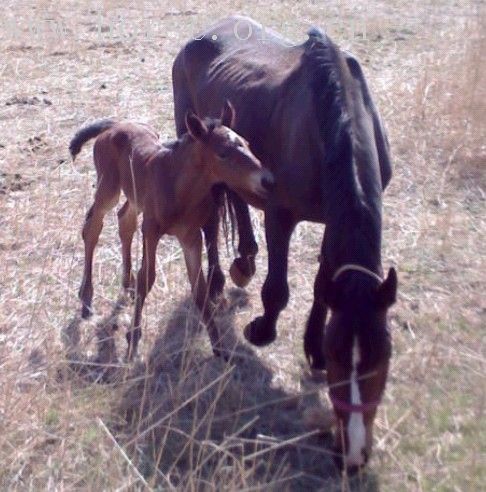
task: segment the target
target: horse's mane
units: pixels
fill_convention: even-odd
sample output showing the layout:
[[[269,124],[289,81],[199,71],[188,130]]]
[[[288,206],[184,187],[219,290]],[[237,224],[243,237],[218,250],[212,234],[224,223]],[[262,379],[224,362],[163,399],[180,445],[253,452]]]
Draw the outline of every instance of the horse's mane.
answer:
[[[334,230],[333,238],[335,251],[345,251],[349,254],[353,249],[354,260],[365,263],[380,242],[380,222],[365,201],[355,166],[353,151],[353,129],[348,105],[353,103],[347,92],[348,74],[343,71],[348,70],[344,55],[326,34],[314,28],[308,32],[309,38],[305,45],[305,63],[310,76],[320,133],[324,143],[324,162],[322,166],[321,186],[327,190],[327,203],[323,204],[327,209],[331,221],[338,225]],[[346,288],[355,291],[343,293],[345,298],[356,298],[358,290],[363,296],[370,287],[362,275],[350,275]],[[367,299],[362,299],[365,305]]]
[[[354,169],[351,120],[348,111],[341,65],[342,54],[339,49],[328,36],[317,28],[312,28],[308,33],[309,38],[305,45],[305,63],[310,73],[311,81],[320,133],[323,139],[325,150],[325,160],[324,164],[326,171],[331,173],[335,197],[333,204],[337,210],[347,210],[350,206],[355,209],[359,202],[360,188],[357,182]]]

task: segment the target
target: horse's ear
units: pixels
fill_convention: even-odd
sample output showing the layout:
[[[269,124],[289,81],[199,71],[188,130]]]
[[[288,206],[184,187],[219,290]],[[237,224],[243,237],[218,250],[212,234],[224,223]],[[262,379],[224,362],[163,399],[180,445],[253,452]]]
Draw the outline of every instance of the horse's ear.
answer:
[[[208,133],[208,129],[204,123],[193,111],[189,110],[186,114],[185,119],[186,127],[190,135],[194,138],[198,140],[204,140]]]
[[[378,289],[377,294],[377,305],[383,308],[387,308],[396,302],[397,290],[397,284],[398,282],[396,270],[392,267],[389,271],[387,277]]]
[[[229,128],[233,128],[235,123],[235,111],[234,107],[230,101],[226,99],[221,115],[221,124]]]

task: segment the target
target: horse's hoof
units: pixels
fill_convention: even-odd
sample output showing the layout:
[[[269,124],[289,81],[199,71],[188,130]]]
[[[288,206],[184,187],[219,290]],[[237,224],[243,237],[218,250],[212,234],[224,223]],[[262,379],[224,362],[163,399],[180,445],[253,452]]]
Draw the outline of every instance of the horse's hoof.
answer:
[[[90,307],[83,305],[82,309],[81,310],[81,318],[87,320],[85,319],[89,319],[92,315],[93,313]]]
[[[244,331],[244,335],[247,340],[251,343],[256,346],[262,347],[268,345],[276,339],[277,333],[274,326],[267,327],[265,323],[263,317],[258,317],[245,327]]]
[[[218,312],[223,312],[227,310],[229,308],[230,304],[228,300],[225,296],[221,295],[214,298],[212,302],[215,308]]]
[[[226,362],[230,361],[229,360],[229,354],[225,351],[220,348],[214,348],[213,346],[213,353],[216,358],[221,358]]]
[[[255,267],[251,265],[251,260],[246,260],[242,258],[236,258],[233,262],[230,268],[230,274],[231,278],[235,285],[241,288],[246,287],[255,273]]]
[[[321,354],[306,354],[309,365],[312,370],[325,370],[326,368],[326,362],[325,357]]]

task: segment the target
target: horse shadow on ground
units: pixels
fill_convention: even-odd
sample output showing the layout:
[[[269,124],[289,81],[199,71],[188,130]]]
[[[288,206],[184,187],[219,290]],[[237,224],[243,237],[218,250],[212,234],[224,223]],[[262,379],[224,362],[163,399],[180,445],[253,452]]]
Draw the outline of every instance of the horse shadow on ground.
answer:
[[[379,491],[378,479],[368,471],[350,480],[338,473],[332,460],[332,435],[307,428],[303,416],[306,409],[322,407],[317,392],[323,388],[304,375],[302,379],[303,393],[291,393],[272,384],[273,373],[248,345],[238,338],[235,331],[235,313],[247,303],[247,294],[239,288],[229,290],[229,306],[216,320],[223,338],[228,360],[214,357],[210,349],[208,337],[200,322],[200,317],[191,299],[186,299],[176,307],[167,323],[162,322],[150,353],[144,362],[138,361],[129,369],[118,361],[114,336],[120,323],[119,317],[125,304],[119,300],[109,315],[96,323],[97,355],[87,358],[79,355],[79,324],[74,320],[64,331],[70,366],[92,381],[122,384],[123,394],[116,407],[122,423],[113,425],[111,430],[127,452],[132,462],[149,483],[165,488],[209,490],[216,488],[233,489],[253,488],[263,490],[343,490],[343,479],[348,490]]]
[[[60,368],[58,377],[63,378],[67,377],[66,370],[88,383],[116,383],[122,381],[127,373],[129,367],[120,362],[117,352],[115,335],[121,322],[120,317],[128,319],[124,309],[128,303],[126,295],[121,293],[113,306],[110,313],[104,316],[94,316],[88,320],[83,319],[79,314],[75,315],[61,331],[61,340],[64,347],[67,363],[65,367]],[[90,353],[86,353],[86,347],[94,337],[94,350]],[[82,340],[82,331],[93,332],[87,341]]]

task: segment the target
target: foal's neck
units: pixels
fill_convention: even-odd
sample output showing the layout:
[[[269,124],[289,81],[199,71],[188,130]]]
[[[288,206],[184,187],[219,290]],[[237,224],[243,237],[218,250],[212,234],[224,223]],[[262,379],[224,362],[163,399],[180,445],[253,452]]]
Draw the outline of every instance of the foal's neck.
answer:
[[[202,144],[194,140],[188,135],[184,135],[179,142],[179,146],[175,153],[174,158],[177,176],[177,188],[184,191],[190,195],[190,203],[201,201],[209,194],[213,184],[209,170],[209,165],[203,161],[202,154],[200,147]]]

